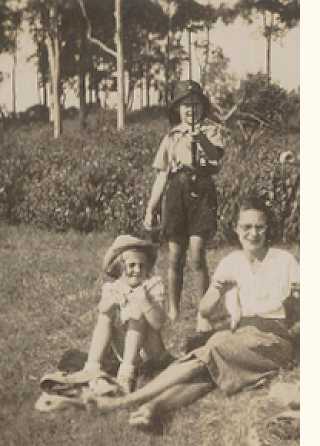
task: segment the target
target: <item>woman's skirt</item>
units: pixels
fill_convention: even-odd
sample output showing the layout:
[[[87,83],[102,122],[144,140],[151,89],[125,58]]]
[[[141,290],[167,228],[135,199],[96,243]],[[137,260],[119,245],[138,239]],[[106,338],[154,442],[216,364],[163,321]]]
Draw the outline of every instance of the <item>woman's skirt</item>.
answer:
[[[219,331],[212,335],[203,347],[197,348],[179,360],[184,361],[195,357],[205,364],[214,383],[228,395],[234,394],[247,386],[252,386],[264,378],[271,376],[281,368],[287,368],[293,358],[293,349],[286,325],[284,320],[278,319],[266,319],[258,317],[242,318],[240,325],[234,333],[229,330]]]

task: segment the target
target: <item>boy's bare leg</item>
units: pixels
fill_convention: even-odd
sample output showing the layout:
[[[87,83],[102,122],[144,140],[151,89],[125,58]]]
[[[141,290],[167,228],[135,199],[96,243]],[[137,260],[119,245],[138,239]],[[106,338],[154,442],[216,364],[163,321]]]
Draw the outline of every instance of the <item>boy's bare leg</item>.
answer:
[[[175,321],[177,320],[180,308],[180,302],[183,285],[183,270],[185,265],[186,251],[187,247],[185,242],[180,243],[173,241],[169,241],[169,256],[168,279],[168,299],[169,301],[168,316],[171,321]]]
[[[132,393],[119,398],[97,397],[96,401],[99,409],[104,410],[112,410],[112,409],[128,407],[138,403],[143,403],[151,400],[165,391],[178,384],[182,384],[191,381],[202,373],[206,366],[197,359],[192,359],[187,361],[175,363],[170,366],[162,372],[155,378],[143,387]],[[186,389],[185,399],[188,392],[187,387]]]
[[[191,236],[190,241],[191,267],[192,265],[194,283],[196,291],[195,302],[193,303],[198,306],[200,301],[202,297],[206,292],[209,286],[209,276],[207,264],[206,260],[205,241],[201,237],[197,236]],[[211,328],[210,324],[207,319],[203,318],[198,311],[196,327],[196,331],[199,332],[207,331]]]
[[[202,237],[196,236],[190,236],[190,255],[191,265],[193,272],[194,281],[197,292],[197,299],[201,300],[201,298],[206,292],[209,286],[209,276],[206,258],[205,242]]]
[[[141,406],[138,410],[132,413],[130,419],[130,424],[135,425],[147,425],[151,423],[153,417],[157,414],[165,413],[171,410],[178,409],[189,404],[203,396],[213,389],[213,384],[209,382],[200,382],[198,383],[190,383],[178,384],[166,390],[157,396]]]

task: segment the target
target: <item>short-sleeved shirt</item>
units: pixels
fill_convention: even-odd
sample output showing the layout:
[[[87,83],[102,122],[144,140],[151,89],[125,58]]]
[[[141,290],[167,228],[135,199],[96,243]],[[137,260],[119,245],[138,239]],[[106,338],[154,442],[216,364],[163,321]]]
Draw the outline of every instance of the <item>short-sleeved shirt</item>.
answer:
[[[212,287],[219,281],[231,280],[236,282],[237,284],[242,316],[260,316],[270,318],[285,318],[285,313],[283,302],[290,294],[292,284],[300,282],[299,273],[299,264],[293,255],[285,250],[270,247],[265,257],[253,270],[252,266],[243,251],[239,250],[232,252],[223,259],[218,266],[213,276]]]
[[[121,315],[121,311],[127,304],[130,300],[130,296],[135,289],[131,287],[121,278],[113,282],[107,282],[103,284],[102,291],[102,296],[98,308],[99,312],[107,315],[111,318],[112,322],[116,325],[122,324]],[[160,304],[163,308],[165,297],[165,288],[162,279],[158,276],[153,276],[144,283],[147,295],[150,302]]]
[[[179,167],[177,166],[192,166],[192,158],[191,145],[186,136],[191,130],[190,126],[182,123],[171,129],[167,135],[163,138],[155,158],[153,165],[154,168],[164,172],[173,171]],[[224,142],[222,136],[222,127],[217,124],[206,123],[196,126],[196,130],[200,130],[214,146],[221,148],[221,157],[223,153]],[[206,160],[208,157],[198,142],[197,147],[197,158]]]

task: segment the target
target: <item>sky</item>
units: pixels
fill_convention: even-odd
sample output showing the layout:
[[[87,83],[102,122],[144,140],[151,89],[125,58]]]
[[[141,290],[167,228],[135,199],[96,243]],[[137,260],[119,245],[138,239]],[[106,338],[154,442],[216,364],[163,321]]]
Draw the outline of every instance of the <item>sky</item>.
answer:
[[[213,45],[222,47],[224,53],[230,60],[230,70],[239,79],[243,77],[249,72],[265,71],[265,40],[261,34],[261,19],[259,16],[253,25],[249,25],[243,19],[239,18],[232,24],[227,26],[218,22],[211,33]],[[288,90],[296,89],[299,85],[299,26],[287,32],[283,38],[273,42],[272,47],[272,79]],[[18,63],[16,76],[17,94],[17,111],[23,111],[28,107],[39,102],[36,84],[36,77],[35,60],[27,61],[34,51],[32,39],[27,32],[23,32],[19,39]],[[0,85],[0,106],[4,105],[7,111],[12,111],[11,87],[11,77],[12,57],[6,54],[0,54],[0,72],[4,73],[5,79]],[[75,97],[69,94],[67,98],[67,105],[77,105]],[[197,80],[197,58],[193,57],[194,79]]]

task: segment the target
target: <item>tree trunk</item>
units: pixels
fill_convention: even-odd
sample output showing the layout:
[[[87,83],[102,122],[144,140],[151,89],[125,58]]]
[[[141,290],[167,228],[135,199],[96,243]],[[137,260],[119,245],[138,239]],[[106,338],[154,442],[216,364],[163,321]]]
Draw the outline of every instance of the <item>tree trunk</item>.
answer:
[[[80,43],[80,47],[79,70],[79,121],[80,129],[84,129],[86,126],[86,82],[85,84],[86,78],[86,56],[85,58],[86,50],[86,33],[85,22],[81,28]]]
[[[43,106],[44,104],[47,108],[48,103],[47,94],[47,84],[46,80],[42,77],[42,84],[43,100]]]
[[[142,110],[144,106],[143,93],[143,77],[142,77],[139,82],[140,88],[140,109]]]
[[[165,104],[168,105],[169,99],[168,95],[169,91],[170,68],[170,46],[171,40],[170,21],[169,23],[169,28],[167,36],[166,56],[165,67]]]
[[[16,77],[17,57],[17,33],[15,33],[15,37],[13,53],[13,62],[11,74],[11,86],[12,106],[12,113],[15,118],[16,114]]]
[[[270,16],[270,22],[268,25],[267,20],[267,13],[265,10],[263,13],[264,33],[266,40],[266,71],[268,86],[270,85],[271,79],[271,59],[272,39],[272,35],[274,23],[274,15],[271,11]]]
[[[124,128],[125,124],[125,99],[124,76],[124,64],[123,47],[122,24],[122,0],[116,0],[116,37],[117,59],[117,70],[118,92],[118,96],[117,119],[117,127],[119,130]]]
[[[47,36],[46,42],[48,50],[49,62],[51,76],[52,94],[52,119],[54,126],[54,138],[58,138],[62,133],[61,107],[60,102],[60,52],[59,41],[57,36]]]

